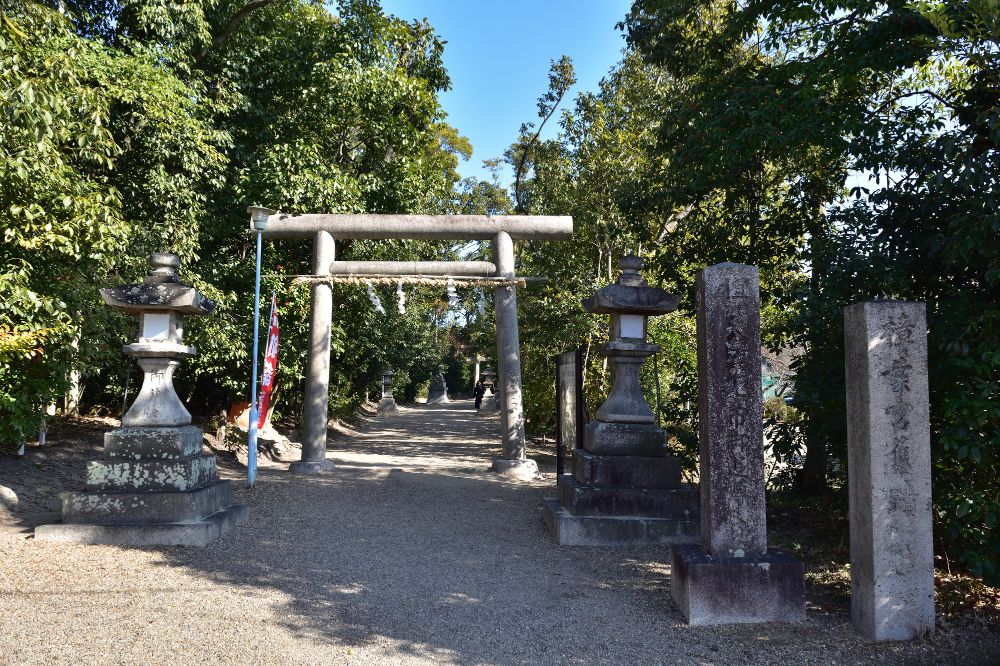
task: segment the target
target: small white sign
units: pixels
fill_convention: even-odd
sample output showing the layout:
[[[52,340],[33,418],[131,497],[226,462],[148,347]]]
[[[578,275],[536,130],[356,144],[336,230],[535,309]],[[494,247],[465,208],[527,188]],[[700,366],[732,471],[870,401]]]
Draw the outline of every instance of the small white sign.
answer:
[[[169,330],[170,314],[144,314],[143,319],[143,328],[141,337],[147,340],[152,340],[157,341],[161,340],[166,341],[169,336]]]
[[[626,338],[643,338],[643,329],[644,319],[643,315],[625,314],[620,316],[620,336]]]

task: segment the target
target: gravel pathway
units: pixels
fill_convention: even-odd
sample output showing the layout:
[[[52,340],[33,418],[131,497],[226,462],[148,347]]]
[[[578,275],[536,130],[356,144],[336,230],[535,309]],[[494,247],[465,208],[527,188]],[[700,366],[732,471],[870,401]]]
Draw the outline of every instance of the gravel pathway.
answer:
[[[0,664],[123,664],[142,663],[406,664],[435,662],[459,664],[896,664],[935,663],[971,665],[1000,662],[1000,644],[995,636],[956,631],[924,641],[867,646],[855,635],[841,612],[828,614],[812,609],[805,624],[688,628],[669,601],[669,550],[658,547],[612,550],[556,547],[541,520],[540,499],[552,489],[552,476],[529,484],[503,483],[484,471],[498,450],[497,421],[476,418],[468,401],[437,407],[413,407],[391,417],[371,419],[351,439],[330,443],[337,473],[325,478],[292,477],[279,468],[262,468],[257,489],[237,493],[251,508],[250,522],[204,549],[162,548],[143,550],[33,542],[22,534],[0,533]]]

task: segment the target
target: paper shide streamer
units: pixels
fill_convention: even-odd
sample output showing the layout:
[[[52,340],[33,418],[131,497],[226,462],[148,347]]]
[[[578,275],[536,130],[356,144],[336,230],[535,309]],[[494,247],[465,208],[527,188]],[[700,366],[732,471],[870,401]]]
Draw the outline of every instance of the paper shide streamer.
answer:
[[[460,301],[457,293],[455,284],[453,279],[449,277],[447,283],[447,295],[449,307],[455,307],[459,305]]]
[[[406,299],[405,294],[403,288],[403,284],[402,280],[398,280],[396,286],[397,308],[399,314],[406,314],[406,309],[405,305]]]
[[[386,313],[377,294],[375,292],[371,283],[367,283],[367,294],[375,309],[378,314],[385,315]]]

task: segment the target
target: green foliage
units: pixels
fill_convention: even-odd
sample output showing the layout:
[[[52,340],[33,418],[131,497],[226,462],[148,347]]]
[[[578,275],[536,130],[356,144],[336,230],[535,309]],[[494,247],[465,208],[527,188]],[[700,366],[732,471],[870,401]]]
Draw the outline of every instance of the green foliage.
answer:
[[[247,397],[254,248],[244,209],[253,202],[289,211],[442,213],[454,209],[457,160],[471,156],[469,141],[446,124],[436,95],[450,84],[441,59],[443,44],[426,22],[407,22],[384,14],[376,1],[340,2],[337,14],[304,1],[247,3],[230,0],[197,1],[171,5],[145,0],[76,0],[65,3],[66,15],[30,0],[15,2],[0,23],[3,109],[0,119],[0,207],[7,213],[0,259],[0,367],[5,387],[0,395],[0,441],[16,442],[37,431],[40,408],[63,393],[70,370],[83,373],[88,404],[116,404],[129,362],[120,355],[120,344],[134,335],[134,322],[101,306],[96,288],[140,280],[149,252],[168,250],[182,255],[182,277],[218,302],[214,316],[189,320],[186,333],[199,352],[178,374],[177,387],[204,412]],[[392,365],[415,384],[427,378],[448,349],[448,335],[425,311],[440,304],[440,294],[409,288],[407,315],[395,314],[391,290],[378,289],[391,314],[376,317],[362,289],[337,288],[330,391],[335,409],[348,413],[375,388],[382,370]],[[279,412],[290,417],[298,412],[308,330],[308,288],[291,288],[289,276],[311,272],[309,243],[268,243],[264,253],[264,294],[278,293],[282,323]],[[439,243],[338,243],[339,259],[438,258],[451,250]]]
[[[624,23],[630,41],[648,63],[663,67],[685,93],[665,108],[653,153],[668,164],[648,205],[670,208],[692,206],[708,224],[707,247],[724,248],[730,258],[761,265],[765,305],[774,309],[769,341],[791,343],[803,351],[796,362],[796,403],[802,419],[772,419],[777,453],[792,457],[807,448],[803,488],[818,490],[845,473],[842,307],[879,296],[928,302],[932,431],[938,535],[944,547],[959,553],[976,574],[997,578],[1000,461],[998,333],[998,302],[997,142],[1000,123],[996,42],[1000,17],[995,3],[911,3],[759,2],[748,5],[727,1],[637,0]],[[736,248],[711,233],[714,226],[736,242]],[[855,186],[843,187],[849,174]]]

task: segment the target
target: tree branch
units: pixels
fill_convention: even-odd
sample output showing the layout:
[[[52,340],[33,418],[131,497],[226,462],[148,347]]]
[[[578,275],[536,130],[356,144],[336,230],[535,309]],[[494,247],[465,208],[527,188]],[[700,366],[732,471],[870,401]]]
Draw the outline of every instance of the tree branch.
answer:
[[[248,0],[250,1],[232,16],[227,24],[220,34],[213,38],[212,42],[201,51],[196,57],[196,63],[201,62],[208,54],[208,53],[221,47],[227,43],[235,31],[246,19],[253,11],[272,3],[275,0]]]

